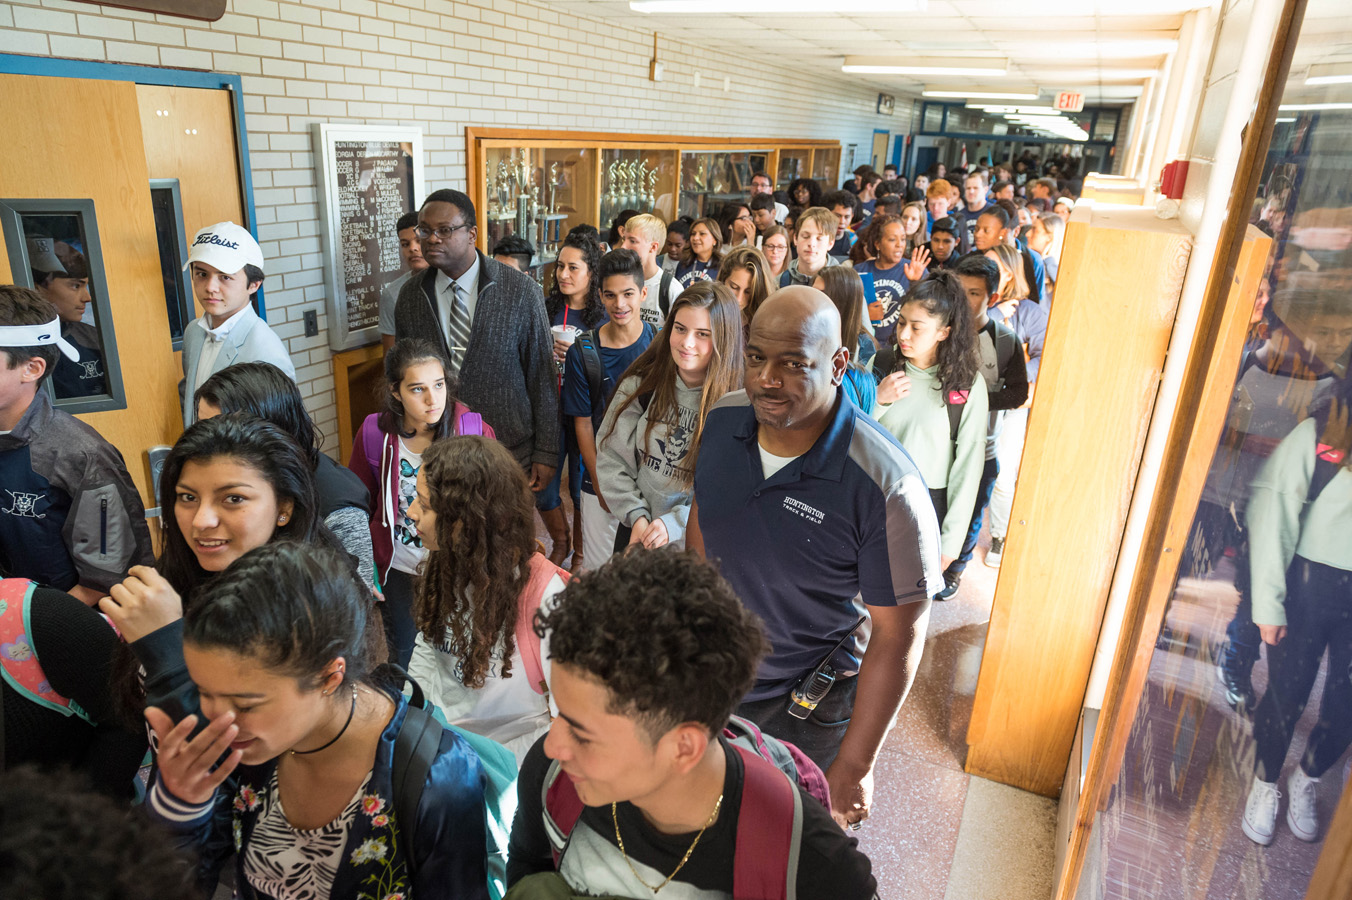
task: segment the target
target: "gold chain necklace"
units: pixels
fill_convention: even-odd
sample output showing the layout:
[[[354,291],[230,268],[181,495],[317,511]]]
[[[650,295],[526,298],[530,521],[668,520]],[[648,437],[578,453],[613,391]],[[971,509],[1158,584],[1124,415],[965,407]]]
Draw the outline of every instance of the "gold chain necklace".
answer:
[[[716,819],[721,808],[723,797],[721,793],[716,802],[711,815],[696,835],[692,843],[675,869],[662,883],[655,887],[649,885],[637,871],[628,858],[620,832],[617,814],[617,804],[612,802],[612,816],[617,842],[622,855],[635,878],[646,888],[656,895],[662,889],[669,884],[689,860],[705,831]]]

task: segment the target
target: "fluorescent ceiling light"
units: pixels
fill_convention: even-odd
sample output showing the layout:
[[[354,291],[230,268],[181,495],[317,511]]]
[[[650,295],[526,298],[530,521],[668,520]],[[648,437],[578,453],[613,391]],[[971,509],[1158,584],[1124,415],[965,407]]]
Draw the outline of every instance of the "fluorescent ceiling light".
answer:
[[[844,56],[841,72],[857,74],[942,75],[956,75],[986,77],[993,76],[1004,77],[1007,73],[1009,61],[1003,58],[958,58],[948,57],[926,58],[914,58],[883,56]]]
[[[923,97],[1001,100],[1037,100],[1041,94],[1036,86],[1021,87],[1012,87],[1005,89],[985,87],[976,87],[969,89],[942,88],[927,85],[922,93]]]
[[[1151,78],[1161,74],[1159,69],[1133,67],[1129,68],[1119,68],[1110,64],[1089,68],[1082,67],[1059,69],[1053,64],[1043,64],[1039,62],[1023,65],[1024,72],[1029,72],[1050,90],[1057,89],[1059,84],[1097,84],[1101,82]]]
[[[1129,3],[1123,3],[1118,0],[1019,0],[1018,15],[1028,17],[1083,16],[1121,17],[1160,14],[1180,14],[1196,9],[1211,7],[1214,0],[1133,0]],[[973,20],[1008,15],[1010,8],[1008,0],[986,0],[982,2],[969,0],[963,3],[962,14]]]
[[[1329,111],[1352,110],[1352,102],[1331,102],[1326,103],[1284,104],[1279,106],[1279,111],[1285,112],[1302,111]]]
[[[928,0],[838,0],[825,11],[820,0],[630,0],[630,10],[647,14],[738,15],[769,15],[780,16],[793,13],[820,13],[827,11],[842,14],[882,14],[923,13],[927,11]]]
[[[1304,84],[1308,86],[1321,85],[1344,84],[1352,83],[1352,63],[1344,63],[1340,64],[1328,64],[1312,65],[1309,69]]]
[[[1275,123],[1293,123],[1297,121],[1297,117],[1279,117],[1275,119]]]
[[[1031,106],[1027,105],[968,103],[965,108],[974,109],[980,109],[988,113],[997,114],[1005,113],[1024,114],[1046,114],[1056,112],[1051,106]]]

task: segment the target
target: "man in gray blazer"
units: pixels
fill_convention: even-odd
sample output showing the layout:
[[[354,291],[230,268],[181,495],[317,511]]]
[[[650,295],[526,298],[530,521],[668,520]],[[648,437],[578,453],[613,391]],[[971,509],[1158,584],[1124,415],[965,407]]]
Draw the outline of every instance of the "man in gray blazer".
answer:
[[[201,229],[195,236],[185,268],[190,268],[194,297],[204,313],[185,328],[182,357],[184,376],[180,391],[185,429],[196,420],[196,412],[192,405],[193,394],[212,375],[237,362],[266,362],[275,365],[294,380],[295,369],[285,345],[255,313],[251,301],[264,279],[264,260],[260,247],[248,231],[232,222],[223,222]]]
[[[527,472],[534,492],[549,485],[559,458],[558,382],[552,354],[552,341],[540,288],[530,277],[477,251],[477,224],[474,203],[462,192],[444,189],[432,193],[420,208],[417,234],[428,269],[413,275],[400,291],[395,313],[396,339],[423,338],[437,342],[450,362],[450,374],[459,380],[458,399],[482,416]]]

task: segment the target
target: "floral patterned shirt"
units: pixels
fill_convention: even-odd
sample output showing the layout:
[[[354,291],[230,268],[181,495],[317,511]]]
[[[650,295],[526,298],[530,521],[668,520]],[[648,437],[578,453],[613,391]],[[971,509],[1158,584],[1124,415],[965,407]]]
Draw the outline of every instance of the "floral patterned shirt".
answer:
[[[417,808],[416,830],[401,826],[393,806],[392,766],[394,743],[403,723],[408,701],[401,695],[391,694],[397,708],[381,737],[372,770],[342,814],[326,826],[306,831],[294,829],[285,820],[277,784],[275,760],[256,766],[241,766],[218,794],[219,802],[191,805],[171,795],[157,779],[145,803],[149,814],[200,850],[210,850],[215,829],[229,827],[237,857],[236,896],[245,900],[411,900],[487,900],[484,769],[477,755],[462,738],[446,731]]]

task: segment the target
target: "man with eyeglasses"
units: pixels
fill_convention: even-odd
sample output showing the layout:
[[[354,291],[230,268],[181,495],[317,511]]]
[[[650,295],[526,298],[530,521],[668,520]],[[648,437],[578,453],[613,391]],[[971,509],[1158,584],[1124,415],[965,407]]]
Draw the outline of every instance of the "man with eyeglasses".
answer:
[[[473,202],[462,192],[445,189],[431,193],[419,211],[416,235],[429,268],[413,275],[400,291],[395,313],[396,339],[425,338],[438,343],[450,364],[449,374],[459,380],[458,399],[480,414],[527,472],[533,491],[539,492],[551,481],[557,463],[559,440],[558,394],[551,336],[541,291],[534,279],[477,251],[477,218]]]
[[[753,202],[758,195],[768,195],[773,201],[774,195],[774,181],[765,171],[758,171],[751,177],[750,190],[750,198]],[[782,224],[788,213],[788,207],[782,203],[774,200],[774,223]],[[758,226],[758,232],[764,229]]]

